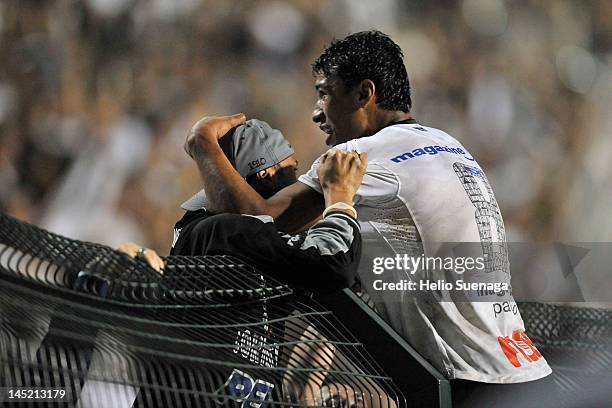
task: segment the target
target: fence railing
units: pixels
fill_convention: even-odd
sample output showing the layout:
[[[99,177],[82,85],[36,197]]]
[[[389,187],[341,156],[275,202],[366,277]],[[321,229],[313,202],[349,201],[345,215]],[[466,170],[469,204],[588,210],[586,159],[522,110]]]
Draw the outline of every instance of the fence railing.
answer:
[[[61,401],[77,406],[95,406],[96,401],[106,401],[113,407],[148,406],[174,407],[234,405],[257,408],[264,405],[293,406],[339,406],[341,401],[354,402],[360,406],[385,407],[407,406],[403,394],[358,339],[343,324],[336,315],[320,303],[234,258],[223,256],[199,257],[167,257],[163,276],[142,263],[103,245],[68,239],[0,214],[0,360],[0,386],[3,390],[33,387],[64,390]],[[4,402],[10,402],[7,395],[0,395]]]

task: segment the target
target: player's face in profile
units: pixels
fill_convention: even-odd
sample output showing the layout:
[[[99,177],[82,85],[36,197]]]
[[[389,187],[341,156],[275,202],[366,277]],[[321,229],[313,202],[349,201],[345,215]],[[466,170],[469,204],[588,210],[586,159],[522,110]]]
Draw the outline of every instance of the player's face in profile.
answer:
[[[313,113],[312,120],[319,125],[319,128],[327,134],[326,145],[333,146],[362,136],[365,129],[360,124],[357,113],[358,107],[355,100],[355,93],[351,91],[339,77],[335,76],[317,76],[315,79],[315,88],[318,94],[318,98]]]

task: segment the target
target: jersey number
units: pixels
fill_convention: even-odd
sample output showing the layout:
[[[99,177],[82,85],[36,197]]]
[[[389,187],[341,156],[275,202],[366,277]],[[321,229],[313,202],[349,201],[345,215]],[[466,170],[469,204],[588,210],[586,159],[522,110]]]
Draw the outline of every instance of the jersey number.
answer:
[[[483,172],[478,168],[457,162],[452,165],[463,186],[470,200],[475,207],[475,218],[485,259],[485,270],[487,273],[498,272],[503,272],[509,275],[509,264],[506,243],[506,238],[504,226],[500,211],[492,190]]]

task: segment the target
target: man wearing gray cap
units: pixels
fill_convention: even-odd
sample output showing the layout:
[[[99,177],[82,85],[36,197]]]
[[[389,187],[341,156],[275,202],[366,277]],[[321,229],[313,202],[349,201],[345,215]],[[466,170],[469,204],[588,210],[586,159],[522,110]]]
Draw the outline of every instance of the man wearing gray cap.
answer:
[[[284,187],[297,181],[295,174],[297,167],[297,162],[294,157],[294,150],[279,130],[271,128],[266,122],[255,119],[251,119],[244,124],[232,129],[219,140],[220,146],[232,165],[238,172],[258,193],[267,198]],[[206,193],[202,190],[181,205],[185,210],[194,211],[207,207]],[[276,170],[282,173],[276,176]]]
[[[233,255],[262,271],[283,281],[314,292],[329,292],[353,285],[356,281],[356,272],[361,250],[361,237],[355,211],[344,209],[328,212],[304,234],[290,235],[279,232],[270,216],[251,216],[225,213],[214,215],[208,209],[206,191],[202,190],[181,205],[188,212],[175,226],[175,234],[171,255]],[[296,181],[297,161],[292,147],[279,131],[271,128],[267,123],[253,119],[229,130],[233,123],[219,129],[219,144],[230,163],[255,191],[266,199]],[[367,163],[367,156],[341,154],[324,160],[328,163],[321,168],[321,178],[327,181],[328,188],[323,190],[326,200],[332,200],[338,193],[333,191],[348,188],[345,199],[350,202],[362,179]],[[282,380],[284,397],[306,405],[321,405],[325,388],[320,388],[324,379],[320,374],[310,375],[305,383],[290,370]],[[289,366],[313,366],[325,370],[329,370],[333,357],[324,343],[306,348],[293,347],[289,359]],[[299,341],[309,342],[325,340],[312,326],[305,327]],[[348,389],[348,385],[342,385],[340,389]]]
[[[357,282],[356,273],[361,253],[361,238],[356,211],[350,206],[331,206],[335,203],[351,203],[367,168],[367,155],[352,152],[330,151],[322,156],[318,172],[326,205],[331,208],[305,232],[292,236],[278,231],[271,217],[266,215],[252,216],[225,213],[212,216],[208,208],[207,192],[202,190],[181,205],[188,211],[175,226],[175,238],[171,254],[176,255],[228,254],[236,256],[260,270],[283,281],[317,293],[325,293],[351,286]],[[230,117],[204,118],[201,124],[214,133],[225,156],[241,177],[265,199],[297,181],[297,163],[292,147],[279,131],[271,128],[267,123],[252,119],[245,122],[243,114]],[[395,407],[395,403],[377,384],[367,381],[354,390],[349,384],[332,383],[322,386],[325,379],[321,372],[331,369],[334,360],[342,361],[345,365],[351,363],[339,351],[332,352],[327,340],[312,325],[304,328],[299,341],[310,345],[304,348],[293,347],[288,358],[288,367],[318,367],[305,381],[290,370],[283,377],[283,395],[294,402],[308,406],[319,406],[344,401],[367,408],[384,406]],[[206,173],[208,169],[200,167],[200,172]]]
[[[278,231],[271,217],[233,214],[212,214],[207,208],[206,192],[202,190],[181,205],[188,212],[176,224],[171,255],[233,255],[262,271],[283,281],[315,292],[327,292],[350,286],[355,283],[357,265],[361,248],[361,239],[355,213],[352,209],[336,209],[327,213],[305,233],[294,235],[285,234]],[[293,148],[280,132],[262,121],[252,119],[237,127],[220,129],[219,143],[225,155],[236,170],[262,197],[268,198],[285,187],[296,182],[297,163]],[[349,203],[360,184],[367,159],[356,155],[339,154],[337,158],[326,160],[327,165],[321,168],[321,175],[328,185],[324,192],[330,201],[342,189]]]
[[[187,212],[175,225],[171,255],[233,255],[261,271],[280,280],[313,292],[324,293],[351,286],[356,282],[356,272],[361,250],[361,237],[355,209],[338,207],[325,212],[322,218],[306,232],[290,235],[278,231],[271,217],[224,213],[214,214],[208,208],[207,192],[202,190],[181,205]],[[205,118],[201,122],[215,133],[224,155],[240,176],[263,198],[268,198],[287,186],[296,182],[297,161],[292,147],[279,131],[271,128],[267,123],[254,119],[247,121],[239,114],[233,117]],[[326,203],[351,202],[362,180],[367,164],[367,154],[339,152],[327,152],[321,159],[319,171]],[[324,399],[331,399],[343,389],[346,395],[351,388],[344,383],[322,388],[323,375],[310,375],[306,383],[292,375],[291,371],[282,379],[284,396],[306,405],[322,405]],[[329,354],[326,341],[319,346],[310,346],[306,349],[294,348],[290,353],[289,366],[313,366],[327,371],[336,357]],[[326,340],[312,326],[305,327],[299,340],[307,342]],[[144,257],[151,266],[162,264],[161,258],[152,263],[149,258],[159,258],[149,249]],[[134,257],[138,250],[137,244],[130,244],[122,249]],[[373,395],[384,395],[375,384],[371,384]],[[272,359],[267,359],[265,365],[277,365]],[[223,189],[213,189],[212,194],[219,193]],[[204,174],[207,169],[199,168]]]

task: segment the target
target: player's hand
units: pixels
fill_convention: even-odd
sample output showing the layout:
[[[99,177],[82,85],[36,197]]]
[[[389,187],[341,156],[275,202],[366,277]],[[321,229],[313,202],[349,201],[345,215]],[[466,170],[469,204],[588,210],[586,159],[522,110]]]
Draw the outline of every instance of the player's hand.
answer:
[[[195,158],[201,153],[206,151],[207,147],[210,143],[215,143],[233,128],[246,122],[246,117],[243,113],[239,113],[228,116],[218,116],[204,117],[195,123],[189,132],[185,142],[184,148],[186,152],[190,157]]]
[[[148,265],[161,274],[163,274],[164,262],[158,254],[154,250],[146,248],[131,242],[129,242],[120,245],[117,249],[119,251],[125,253],[131,257],[141,259],[145,261]]]
[[[367,153],[348,152],[336,149],[331,149],[321,156],[317,172],[324,195],[327,206],[337,202],[344,202],[351,204],[354,196],[362,182],[367,166],[368,160]]]

